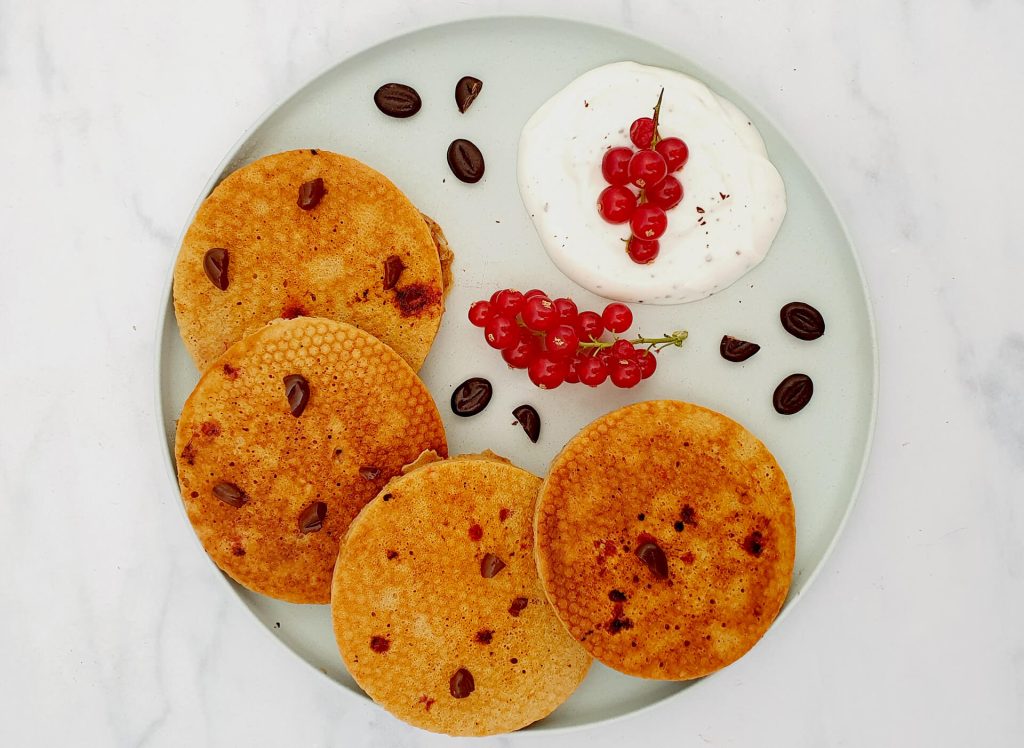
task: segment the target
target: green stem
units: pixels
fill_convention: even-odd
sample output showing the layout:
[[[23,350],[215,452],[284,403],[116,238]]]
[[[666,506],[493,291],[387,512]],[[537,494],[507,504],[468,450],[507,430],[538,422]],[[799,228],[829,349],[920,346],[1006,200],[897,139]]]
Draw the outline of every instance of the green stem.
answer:
[[[664,92],[664,88],[662,88],[659,94],[658,100],[654,109],[653,118],[654,132],[652,138],[651,148],[654,149],[657,145],[661,138],[659,131],[659,123],[660,109],[662,102]]]
[[[647,346],[648,350],[653,349],[659,351],[669,346],[681,347],[683,343],[688,337],[688,332],[684,330],[666,334],[657,338],[647,338],[642,336],[629,340],[634,345],[642,345]],[[596,351],[612,346],[617,341],[607,341],[593,340],[586,342],[579,342],[579,348],[584,349],[592,349]]]

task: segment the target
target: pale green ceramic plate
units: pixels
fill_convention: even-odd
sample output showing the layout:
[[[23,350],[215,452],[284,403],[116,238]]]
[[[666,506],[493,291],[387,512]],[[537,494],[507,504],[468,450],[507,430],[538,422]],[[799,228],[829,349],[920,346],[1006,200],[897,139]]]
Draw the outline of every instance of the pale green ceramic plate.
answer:
[[[257,157],[296,147],[324,148],[352,155],[388,175],[418,206],[441,223],[456,254],[455,283],[440,333],[421,374],[444,415],[451,454],[488,448],[541,475],[562,445],[585,424],[614,408],[644,399],[673,398],[696,402],[734,417],[763,439],[788,474],[797,510],[798,537],[795,576],[784,614],[802,594],[834,544],[852,504],[869,449],[877,392],[875,334],[865,286],[851,243],[821,184],[776,127],[740,94],[681,55],[618,31],[563,20],[494,18],[433,27],[388,41],[337,64],[271,111],[246,134],[199,197],[204,198],[222,176]],[[625,59],[676,69],[700,78],[752,116],[786,185],[790,211],[766,261],[730,288],[704,301],[676,307],[633,307],[638,328],[648,335],[685,327],[691,335],[683,350],[666,351],[655,376],[632,391],[576,386],[541,392],[520,372],[511,372],[464,317],[470,303],[500,287],[539,288],[574,298],[581,308],[600,308],[604,302],[571,283],[548,260],[519,197],[516,176],[517,142],[522,125],[540,104],[579,74],[597,65]],[[274,637],[341,686],[341,693],[362,695],[336,653],[327,606],[295,606],[256,595],[232,584],[241,599]],[[596,664],[572,699],[532,730],[579,726],[627,714],[683,692],[694,685],[632,679]],[[198,375],[179,338],[168,291],[158,343],[158,387],[166,445],[172,448],[175,420]],[[823,312],[829,329],[824,337],[808,344],[789,336],[779,324],[778,309],[792,300],[805,300]],[[421,92],[422,111],[409,120],[388,119],[376,110],[371,96],[379,85],[392,81],[406,82]],[[495,384],[494,400],[482,414],[465,420],[452,415],[447,403],[455,385],[471,375],[485,376]],[[486,177],[477,185],[462,184],[447,170],[446,147],[454,138],[467,137],[481,147],[487,163]],[[804,411],[788,418],[776,414],[770,401],[777,382],[792,372],[807,372],[815,382],[815,397]],[[718,354],[719,339],[726,333],[761,343],[762,351],[743,365],[727,363]],[[453,101],[454,82],[467,73],[485,81],[482,94],[465,115],[458,112]],[[531,445],[510,413],[523,402],[535,405],[544,421],[541,440]],[[171,449],[167,449],[170,490],[177,491]],[[746,657],[759,658],[757,647]]]

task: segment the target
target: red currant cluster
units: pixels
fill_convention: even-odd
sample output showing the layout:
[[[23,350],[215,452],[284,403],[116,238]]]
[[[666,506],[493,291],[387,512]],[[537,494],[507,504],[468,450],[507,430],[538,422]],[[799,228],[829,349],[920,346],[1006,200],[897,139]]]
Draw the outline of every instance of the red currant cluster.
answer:
[[[610,378],[617,387],[630,388],[653,374],[657,365],[654,353],[669,345],[681,346],[688,333],[682,331],[658,338],[615,339],[608,342],[601,339],[605,331],[615,334],[623,333],[631,326],[633,319],[630,309],[622,303],[611,303],[599,314],[593,311],[580,311],[570,298],[552,298],[536,288],[525,293],[505,288],[494,293],[488,301],[477,301],[471,305],[468,316],[473,325],[483,328],[487,344],[502,352],[503,359],[511,368],[526,369],[532,382],[542,389],[554,389],[564,382],[585,384],[594,388]]]
[[[630,139],[638,150],[627,147],[614,147],[605,152],[601,165],[603,178],[610,184],[598,195],[598,213],[609,223],[618,224],[629,222],[631,230],[626,249],[629,256],[635,263],[644,264],[652,262],[659,254],[659,239],[666,231],[668,223],[666,211],[678,205],[684,196],[681,182],[671,174],[678,171],[687,163],[689,152],[687,144],[678,137],[660,138],[658,123],[663,90],[655,107],[653,117],[642,117],[635,120],[630,127]],[[630,185],[640,189],[636,194]]]

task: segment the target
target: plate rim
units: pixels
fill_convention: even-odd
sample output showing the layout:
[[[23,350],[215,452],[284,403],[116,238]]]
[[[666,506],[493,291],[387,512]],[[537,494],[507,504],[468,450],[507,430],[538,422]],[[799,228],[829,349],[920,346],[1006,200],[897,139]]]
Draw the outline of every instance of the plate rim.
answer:
[[[224,170],[239,153],[249,137],[271,117],[309,87],[339,67],[382,46],[432,30],[478,24],[502,24],[510,22],[553,23],[585,28],[635,38],[660,51],[691,61],[687,55],[656,41],[647,40],[634,30],[564,15],[518,14],[481,15],[426,24],[359,46],[343,56],[328,63],[297,84],[264,110],[234,141],[202,187],[179,233],[165,273],[166,277],[159,297],[151,375],[156,417],[154,432],[166,474],[180,515],[191,530],[179,493],[174,450],[168,447],[163,392],[164,344],[169,317],[173,317],[173,274],[178,252],[188,228],[201,204],[219,182]],[[871,363],[870,406],[863,452],[848,502],[832,537],[799,591],[786,602],[765,633],[766,638],[807,593],[828,563],[860,498],[868,467],[874,451],[879,401],[880,369],[878,334],[873,302],[859,252],[844,218],[825,183],[785,129],[742,89],[735,88],[727,78],[722,81],[738,92],[758,117],[772,126],[793,151],[820,189],[848,245],[864,302],[869,334]],[[680,682],[686,686],[630,711],[577,725],[546,727],[541,720],[504,736],[542,733],[551,735],[566,734],[608,725],[649,712],[681,697],[693,686],[718,675],[726,668],[698,679]],[[356,704],[374,703],[365,692],[348,688],[297,653],[266,627],[215,563],[206,565],[230,593],[236,604],[246,611],[263,634],[311,671],[337,688]],[[191,541],[205,554],[195,532],[190,532]],[[703,71],[706,66],[696,61],[694,65]]]

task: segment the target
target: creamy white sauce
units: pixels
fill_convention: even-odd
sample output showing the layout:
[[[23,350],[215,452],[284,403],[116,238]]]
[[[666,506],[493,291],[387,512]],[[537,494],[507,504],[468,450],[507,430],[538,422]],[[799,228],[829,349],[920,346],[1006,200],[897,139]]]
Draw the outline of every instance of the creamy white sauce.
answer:
[[[699,81],[682,73],[623,61],[600,67],[582,75],[542,105],[524,126],[519,143],[518,176],[521,195],[548,254],[561,271],[576,283],[603,297],[630,302],[673,304],[699,300],[728,286],[759,263],[767,253],[787,211],[783,181],[769,159],[761,136],[742,111]],[[660,240],[660,254],[652,264],[637,265],[626,254],[624,241],[630,233],[628,224],[615,225],[605,222],[596,211],[597,196],[607,185],[601,173],[602,154],[611,147],[630,146],[628,126],[638,117],[650,116],[661,87],[665,87],[659,129],[662,137],[680,136],[689,146],[689,161],[676,175],[685,189],[682,202],[667,212],[668,228]]]

